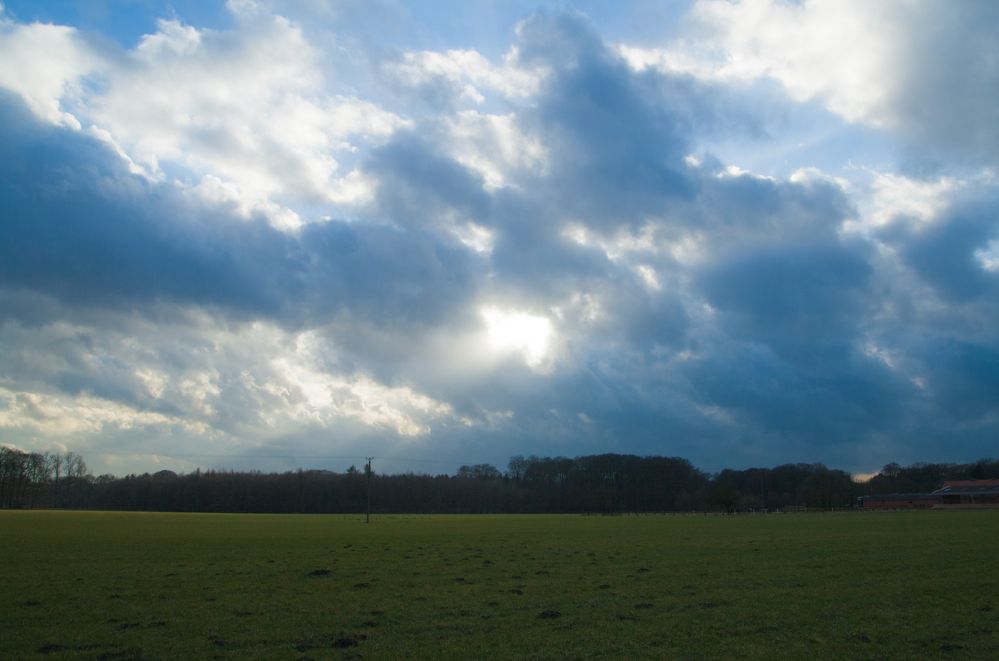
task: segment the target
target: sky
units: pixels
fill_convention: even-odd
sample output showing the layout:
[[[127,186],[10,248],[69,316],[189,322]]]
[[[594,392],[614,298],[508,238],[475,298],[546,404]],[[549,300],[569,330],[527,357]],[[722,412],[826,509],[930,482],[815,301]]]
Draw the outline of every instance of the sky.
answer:
[[[453,472],[460,464],[491,463],[503,469],[511,455],[574,456],[611,452],[685,457],[706,471],[813,461],[863,474],[890,462],[966,461],[999,456],[999,5],[991,0],[800,0],[561,2],[339,0],[192,2],[3,0],[0,27],[0,442],[31,451],[77,451],[95,474],[205,468],[342,470],[372,455],[376,471]]]

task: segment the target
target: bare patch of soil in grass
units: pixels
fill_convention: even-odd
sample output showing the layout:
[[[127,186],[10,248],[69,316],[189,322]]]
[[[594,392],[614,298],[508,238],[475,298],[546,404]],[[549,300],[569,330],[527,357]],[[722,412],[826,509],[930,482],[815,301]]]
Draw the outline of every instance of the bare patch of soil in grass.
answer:
[[[127,648],[125,649],[105,652],[95,657],[99,661],[141,661],[146,658],[141,648]]]
[[[353,636],[349,636],[342,634],[325,634],[298,640],[293,644],[297,652],[306,652],[310,650],[331,648],[340,649],[344,649],[358,646],[360,642],[366,640],[367,636],[363,634],[356,634]]]
[[[333,641],[332,645],[334,648],[343,649],[348,648],[355,647],[359,645],[359,641],[356,639],[348,637],[339,637]]]

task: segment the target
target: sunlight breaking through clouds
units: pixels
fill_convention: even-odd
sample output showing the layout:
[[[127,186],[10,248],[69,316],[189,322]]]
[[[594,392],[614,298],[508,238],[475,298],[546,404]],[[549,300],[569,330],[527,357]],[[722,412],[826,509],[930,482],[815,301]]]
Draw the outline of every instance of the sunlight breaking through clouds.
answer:
[[[510,353],[518,353],[529,367],[540,370],[551,368],[549,364],[551,345],[554,338],[554,330],[550,320],[542,316],[537,316],[522,312],[487,306],[480,310],[486,325],[490,349],[501,354]]]

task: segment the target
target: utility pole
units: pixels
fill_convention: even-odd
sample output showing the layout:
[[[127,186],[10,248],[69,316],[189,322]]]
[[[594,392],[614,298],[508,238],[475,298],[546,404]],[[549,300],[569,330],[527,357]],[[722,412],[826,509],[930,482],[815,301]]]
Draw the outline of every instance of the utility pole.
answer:
[[[765,483],[766,469],[761,469],[761,509],[763,513],[768,513],[766,502],[766,494]]]
[[[367,492],[367,497],[366,516],[365,523],[370,523],[371,497],[371,481],[372,475],[371,462],[374,457],[366,457],[367,462],[365,468]]]

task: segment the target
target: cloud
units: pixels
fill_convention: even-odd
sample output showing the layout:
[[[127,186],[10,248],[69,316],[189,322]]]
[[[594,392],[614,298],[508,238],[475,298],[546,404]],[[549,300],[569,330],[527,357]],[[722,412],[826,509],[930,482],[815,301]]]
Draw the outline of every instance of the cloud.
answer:
[[[814,348],[830,341],[851,344],[854,320],[863,315],[871,273],[866,257],[867,247],[863,245],[821,244],[772,244],[757,248],[741,245],[738,253],[722,256],[703,271],[699,279],[700,288],[711,306],[730,316],[738,326],[732,333],[738,336],[755,338],[768,342],[777,351],[800,348],[802,344]]]
[[[704,78],[746,83],[763,77],[778,81],[795,101],[817,100],[847,121],[864,123],[889,130],[912,146],[912,157],[927,147],[947,157],[995,164],[999,151],[999,119],[991,92],[999,81],[995,62],[999,49],[999,42],[992,27],[999,18],[999,6],[986,0],[963,3],[959,10],[941,3],[915,3],[902,0],[873,3],[856,0],[808,0],[797,4],[768,0],[702,0],[694,6],[689,19],[699,32],[680,46],[647,49],[626,46],[621,49],[633,67],[689,72]]]
[[[432,51],[404,52],[399,59],[387,61],[383,66],[388,79],[399,88],[413,90],[425,101],[434,106],[450,105],[453,100],[478,105],[486,101],[484,93],[494,93],[503,98],[517,99],[532,96],[536,93],[544,78],[544,71],[530,68],[518,67],[516,51],[509,53],[504,64],[495,65],[475,50],[448,50],[444,54]]]
[[[775,176],[725,162],[707,147],[722,131],[759,141],[758,106],[737,102],[756,93],[740,81],[772,76],[790,91],[765,104],[823,103],[850,120],[909,137],[895,86],[866,95],[882,64],[865,60],[855,82],[826,57],[827,41],[863,11],[852,5],[826,26],[813,25],[822,3],[788,6],[700,4],[694,13],[715,31],[739,13],[776,32],[799,22],[809,28],[788,44],[810,56],[771,64],[767,30],[716,42],[722,54],[746,51],[729,69],[696,68],[709,61],[609,42],[581,15],[536,15],[521,22],[503,56],[491,59],[471,48],[414,49],[396,57],[350,50],[367,68],[363,87],[342,83],[343,41],[315,41],[322,28],[275,16],[269,6],[238,5],[231,30],[210,30],[167,19],[131,50],[103,49],[91,69],[66,68],[53,47],[55,73],[36,86],[8,77],[0,105],[0,350],[0,428],[25,447],[56,434],[93,451],[197,453],[204,446],[228,455],[311,454],[408,456],[456,463],[502,462],[514,453],[566,454],[613,451],[686,455],[702,467],[821,460],[858,469],[892,460],[974,458],[986,452],[997,421],[993,393],[999,312],[996,301],[994,176],[944,168],[923,177],[872,164],[831,172],[810,167]],[[34,28],[7,22],[0,47],[22,55],[36,53],[37,43],[8,37]],[[66,29],[52,39],[97,53],[93,43]],[[910,23],[896,24],[886,49],[909,43]]]
[[[275,233],[259,223],[250,224],[223,217],[226,222],[215,223],[166,186],[160,187],[130,173],[123,162],[100,142],[74,131],[40,124],[8,97],[2,107],[3,120],[0,136],[6,158],[0,166],[3,172],[2,197],[10,215],[3,226],[2,273],[5,285],[44,291],[62,300],[82,305],[98,305],[161,298],[190,300],[206,304],[216,303],[239,308],[274,309],[279,303],[268,278],[253,268],[251,252],[263,251],[280,260],[267,238]],[[203,237],[198,245],[190,245],[191,234]],[[245,241],[256,243],[256,249],[246,250]]]
[[[549,171],[548,156],[540,136],[524,133],[518,125],[516,114],[498,115],[469,111],[460,112],[445,120],[442,139],[449,147],[448,152],[453,159],[481,175],[486,190],[519,184],[526,179],[545,175]]]
[[[193,183],[192,189],[213,199],[229,198],[243,215],[264,214],[277,226],[289,230],[316,219],[293,209],[311,211],[318,203],[349,208],[367,202],[371,187],[356,170],[346,168],[358,143],[378,142],[407,124],[406,120],[370,102],[348,95],[327,93],[318,51],[307,42],[298,26],[279,16],[255,14],[240,22],[238,31],[201,30],[175,19],[159,19],[156,32],[144,36],[133,50],[121,53],[96,48],[70,28],[46,25],[4,25],[0,45],[12,62],[25,62],[0,79],[0,85],[21,94],[35,114],[51,122],[77,127],[88,123],[151,178],[176,177]],[[65,102],[72,103],[73,116],[62,108]]]
[[[0,71],[0,86],[18,94],[35,114],[52,123],[79,128],[79,120],[64,107],[63,99],[71,103],[83,93],[82,78],[103,65],[103,57],[80,37],[76,30],[70,27],[36,23],[27,25],[18,24],[0,16],[0,56],[6,64]]]
[[[954,198],[927,221],[911,223],[903,216],[882,230],[881,237],[898,252],[903,263],[934,289],[943,302],[965,303],[982,296],[993,297],[999,282],[996,273],[987,268],[979,256],[999,235],[996,225],[996,206],[995,191],[973,187]]]

